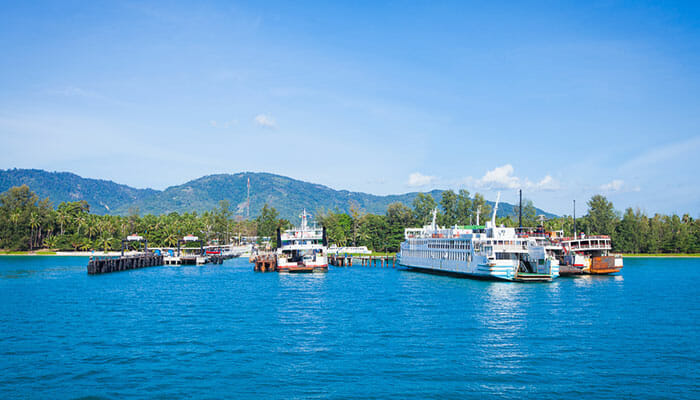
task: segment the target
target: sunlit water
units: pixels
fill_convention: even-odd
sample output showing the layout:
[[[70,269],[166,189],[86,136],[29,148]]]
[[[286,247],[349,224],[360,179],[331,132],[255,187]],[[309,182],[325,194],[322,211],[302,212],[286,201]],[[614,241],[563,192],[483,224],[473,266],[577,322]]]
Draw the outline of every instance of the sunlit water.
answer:
[[[0,398],[71,398],[89,396],[120,398],[482,398],[486,396],[514,398],[696,398],[700,396],[700,259],[627,259],[621,276],[561,278],[550,284],[526,284],[477,281],[380,268],[332,268],[326,275],[288,275],[254,273],[246,260],[230,260],[219,266],[158,267],[96,276],[86,275],[87,258],[59,257],[0,257]]]

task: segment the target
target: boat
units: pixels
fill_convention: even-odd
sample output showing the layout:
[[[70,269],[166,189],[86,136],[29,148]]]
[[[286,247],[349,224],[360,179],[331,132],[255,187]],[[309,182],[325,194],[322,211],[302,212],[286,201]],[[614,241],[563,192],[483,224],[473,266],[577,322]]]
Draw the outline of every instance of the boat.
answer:
[[[278,235],[277,239],[278,247],[276,251],[276,268],[278,272],[285,273],[305,273],[318,272],[322,273],[328,271],[328,264],[326,255],[327,245],[323,228],[318,227],[314,224],[310,226],[308,221],[311,216],[304,209],[301,215],[301,226],[296,228],[289,229],[282,232],[278,229]]]
[[[564,253],[561,259],[561,275],[603,275],[617,273],[623,268],[623,259],[621,255],[611,253],[612,248],[610,236],[605,235],[587,236],[582,234],[571,238],[562,238],[560,242]]]
[[[421,228],[409,228],[405,230],[405,241],[401,244],[398,261],[402,267],[413,270],[483,279],[529,282],[549,282],[559,275],[559,266],[555,257],[533,239],[517,236],[515,228],[497,226],[495,220],[500,198],[499,192],[491,220],[484,225],[479,225],[477,215],[477,225],[443,228],[436,225],[437,207],[433,212],[432,223]]]

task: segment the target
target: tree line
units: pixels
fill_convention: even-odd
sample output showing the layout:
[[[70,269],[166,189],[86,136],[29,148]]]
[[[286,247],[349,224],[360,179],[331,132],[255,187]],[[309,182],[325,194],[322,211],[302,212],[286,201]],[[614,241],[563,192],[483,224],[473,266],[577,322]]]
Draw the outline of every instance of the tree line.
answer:
[[[149,246],[160,247],[176,247],[179,239],[189,234],[197,236],[209,243],[230,243],[241,237],[257,236],[260,231],[265,236],[273,236],[277,226],[288,226],[289,222],[278,218],[274,208],[265,207],[261,216],[253,220],[237,220],[230,209],[228,201],[221,201],[218,208],[201,214],[195,212],[182,214],[175,212],[156,216],[149,214],[140,216],[138,210],[132,209],[129,216],[98,215],[90,213],[89,205],[86,201],[62,202],[54,210],[48,198],[42,200],[25,185],[11,188],[0,195],[0,249],[11,250],[33,250],[41,248],[56,250],[72,250],[76,251],[101,250],[107,251],[121,249],[121,240],[132,234],[139,234],[148,240]],[[129,243],[136,248],[140,247],[140,243]]]
[[[280,218],[277,211],[266,204],[257,218],[252,220],[235,219],[227,201],[221,201],[218,208],[201,214],[195,212],[140,216],[137,210],[132,210],[128,216],[97,215],[91,214],[87,201],[62,202],[54,210],[49,199],[40,199],[24,185],[15,187],[0,195],[0,248],[7,250],[32,250],[42,248],[61,250],[117,250],[121,248],[121,240],[130,234],[143,235],[153,247],[175,247],[179,239],[188,234],[196,235],[210,243],[230,243],[242,237],[269,237],[275,247],[276,230],[289,228],[291,224],[288,220]],[[482,224],[491,217],[492,208],[480,193],[472,195],[466,190],[455,192],[447,190],[438,203],[430,194],[419,193],[410,207],[400,203],[390,204],[383,215],[362,212],[357,204],[351,205],[349,213],[327,210],[316,211],[316,221],[325,227],[329,243],[341,246],[367,246],[370,250],[396,252],[404,241],[404,228],[425,226],[431,222],[433,209],[438,208],[437,223],[442,226]],[[576,219],[576,233],[611,235],[614,251],[629,253],[700,253],[700,220],[695,220],[688,215],[660,215],[648,216],[641,211],[629,208],[622,214],[615,210],[612,203],[601,195],[595,195],[587,203],[587,214]],[[532,201],[525,200],[522,207],[522,222],[524,227],[537,227],[541,222],[546,230],[562,230],[567,237],[574,234],[574,220],[571,215],[544,220],[538,215]],[[512,215],[497,218],[497,223],[512,227],[518,226],[518,206]]]
[[[626,209],[622,215],[614,209],[613,203],[601,195],[594,195],[587,203],[587,214],[574,220],[573,216],[545,219],[539,216],[531,200],[524,200],[522,207],[522,226],[532,228],[540,226],[549,231],[562,231],[565,236],[572,237],[575,233],[589,235],[607,235],[611,237],[613,251],[625,253],[700,253],[700,220],[695,220],[687,214],[681,216],[656,214],[650,217],[640,210]],[[390,204],[385,215],[364,214],[351,207],[350,214],[339,212],[327,212],[321,215],[321,222],[326,227],[330,243],[336,243],[340,246],[349,245],[366,246],[373,251],[398,251],[406,227],[420,227],[430,223],[432,210],[438,208],[437,223],[442,226],[467,225],[476,224],[478,213],[480,225],[491,218],[491,208],[479,193],[470,198],[468,191],[462,190],[457,193],[447,190],[438,204],[430,194],[418,194],[410,208],[400,203]],[[519,227],[520,206],[516,206],[513,214],[496,218],[497,224],[512,227]]]

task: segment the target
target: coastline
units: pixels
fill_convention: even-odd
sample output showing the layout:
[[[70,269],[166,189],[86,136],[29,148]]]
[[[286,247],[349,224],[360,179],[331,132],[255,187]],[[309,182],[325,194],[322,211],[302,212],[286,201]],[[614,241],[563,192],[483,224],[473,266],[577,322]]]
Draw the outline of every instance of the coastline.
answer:
[[[0,256],[87,256],[120,256],[122,252],[118,251],[102,252],[104,251],[56,251],[41,250],[37,251],[0,251]],[[125,252],[124,255],[137,254],[139,252]]]
[[[623,258],[700,258],[700,254],[622,254]]]

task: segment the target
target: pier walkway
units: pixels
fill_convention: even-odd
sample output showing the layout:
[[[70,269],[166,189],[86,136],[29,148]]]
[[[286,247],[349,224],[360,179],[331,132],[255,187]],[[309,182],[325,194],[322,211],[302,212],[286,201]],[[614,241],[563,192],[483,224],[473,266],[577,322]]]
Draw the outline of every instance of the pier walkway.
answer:
[[[387,268],[397,268],[397,263],[396,256],[364,256],[342,255],[328,255],[329,264],[338,267],[349,267],[354,265],[359,266]]]

